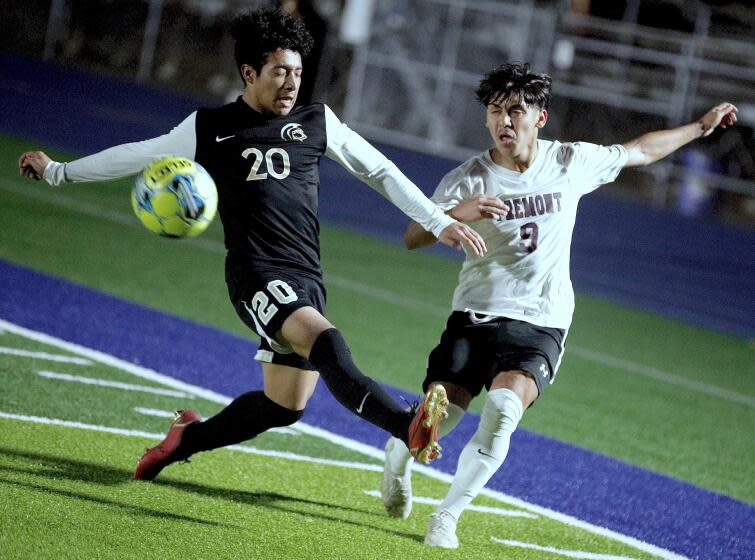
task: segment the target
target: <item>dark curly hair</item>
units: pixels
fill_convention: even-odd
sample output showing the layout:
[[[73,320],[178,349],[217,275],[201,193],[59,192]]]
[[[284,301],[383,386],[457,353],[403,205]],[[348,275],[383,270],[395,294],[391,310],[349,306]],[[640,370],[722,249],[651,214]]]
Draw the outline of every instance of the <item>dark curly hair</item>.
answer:
[[[264,9],[238,15],[231,24],[231,34],[235,42],[234,55],[239,72],[242,65],[247,63],[259,74],[267,59],[268,55],[279,49],[286,49],[298,52],[303,58],[307,56],[313,47],[314,43],[313,38],[301,20],[293,17],[278,9]]]
[[[548,109],[551,96],[551,77],[544,73],[538,74],[530,72],[528,64],[508,63],[499,66],[484,76],[475,93],[479,102],[485,106],[493,102],[514,96],[529,105],[535,105],[542,109]]]

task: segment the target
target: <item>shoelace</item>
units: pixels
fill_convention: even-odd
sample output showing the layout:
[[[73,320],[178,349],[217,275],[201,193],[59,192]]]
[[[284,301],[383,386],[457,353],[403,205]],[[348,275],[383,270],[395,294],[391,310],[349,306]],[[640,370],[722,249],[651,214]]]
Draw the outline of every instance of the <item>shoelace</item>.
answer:
[[[444,516],[443,514],[434,516],[433,529],[437,531],[442,533],[447,536],[455,536],[455,524],[452,519],[453,518],[449,519],[450,516]]]
[[[401,400],[402,400],[410,407],[409,411],[412,415],[416,414],[417,410],[418,410],[420,405],[419,401],[415,401],[411,404],[407,399],[402,396],[400,396]]]

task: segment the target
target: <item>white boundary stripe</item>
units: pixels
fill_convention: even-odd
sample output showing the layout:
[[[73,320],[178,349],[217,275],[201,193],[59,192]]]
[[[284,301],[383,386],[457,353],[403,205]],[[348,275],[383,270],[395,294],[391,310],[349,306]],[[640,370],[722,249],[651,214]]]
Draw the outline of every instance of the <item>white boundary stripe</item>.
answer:
[[[513,506],[518,507],[570,526],[582,529],[588,532],[614,540],[666,560],[689,560],[689,558],[638,539],[617,532],[544,507],[533,504],[507,494],[487,488],[483,488],[480,494]],[[416,463],[412,467],[413,471],[419,472],[431,478],[444,481],[451,485],[453,476]]]
[[[378,472],[382,473],[383,467],[380,465],[358,462],[344,461],[310,457],[282,451],[264,450],[249,446],[232,445],[227,448],[247,453],[272,457],[320,464],[345,468]]]
[[[690,390],[755,407],[755,398],[705,383],[696,381],[674,374],[570,344],[568,352],[572,352],[592,361],[633,373],[638,373],[659,381],[667,382]],[[45,189],[31,189],[23,188],[16,182],[0,178],[0,188],[12,192],[97,218],[142,229],[132,215],[115,211],[89,203],[75,201],[58,191]],[[450,314],[450,308],[429,303],[385,289],[367,285],[338,275],[326,274],[326,283],[368,297],[390,304],[444,318]],[[189,244],[216,253],[225,254],[226,250],[222,242],[200,236],[183,240],[183,244]]]
[[[275,433],[292,436],[301,436],[302,432],[299,431],[295,428],[290,426],[288,427],[278,427],[269,429],[265,432]]]
[[[174,412],[141,407],[134,407],[133,410],[138,413],[148,416],[152,416],[164,418],[173,418],[175,414]],[[293,436],[299,436],[302,434],[293,425],[288,427],[272,428],[266,431],[268,432],[276,433]],[[193,398],[193,395],[188,397]]]
[[[82,358],[65,356],[63,355],[51,354],[44,352],[37,352],[6,347],[0,347],[0,354],[19,356],[65,363],[71,363],[81,365],[91,365],[91,361]],[[4,331],[0,331],[1,334]]]
[[[135,430],[131,430],[58,419],[10,413],[0,411],[0,418],[19,421],[108,433],[131,437],[138,437],[159,440],[163,439],[165,435]],[[233,450],[256,455],[272,457],[283,459],[320,464],[345,468],[378,472],[382,472],[382,465],[357,462],[335,460],[306,456],[284,451],[265,450],[249,446],[232,445],[226,448]]]
[[[179,381],[149,369],[129,363],[104,353],[21,327],[0,318],[0,327],[17,334],[83,355],[91,359],[128,372],[140,377],[165,384],[213,402],[224,404],[230,403],[232,399],[214,392]],[[565,524],[583,529],[594,534],[604,536],[667,560],[690,560],[685,557],[651,544],[543,507],[538,506],[499,492],[484,488],[481,493],[492,498],[561,522]],[[384,460],[384,451],[307,424],[300,422],[296,426],[299,431],[322,438],[351,450],[357,451],[380,460]],[[414,464],[414,470],[432,478],[450,483],[452,476],[423,465]]]
[[[492,541],[505,545],[541,551],[577,559],[590,560],[636,560],[636,558],[580,551],[559,549],[511,540],[501,539],[495,537],[491,537]]]
[[[232,399],[214,392],[188,384],[146,368],[133,364],[104,353],[53,337],[44,333],[31,330],[0,319],[0,327],[12,332],[43,343],[85,356],[92,360],[127,372],[140,378],[147,379],[220,404],[229,404]]]
[[[509,517],[521,517],[538,520],[539,516],[525,511],[505,509],[486,506],[473,505],[468,506],[464,511],[474,511]],[[412,501],[418,503],[429,505],[439,505],[441,500],[432,498],[417,496],[413,496]],[[381,492],[376,490],[363,490],[364,493],[370,496],[378,498],[382,497]]]
[[[0,418],[19,421],[80,429],[136,437],[161,440],[165,435],[141,431],[101,426],[73,421],[10,413],[0,411]]]
[[[570,347],[573,354],[583,358],[650,378],[686,388],[695,391],[742,404],[755,408],[755,398],[702,382],[692,380],[666,372],[656,368],[631,361],[614,357],[607,354],[579,347]]]
[[[133,410],[138,413],[144,415],[148,416],[152,416],[164,418],[173,418],[175,413],[167,411],[148,408],[140,407],[134,407]]]
[[[38,375],[46,378],[58,380],[119,389],[129,391],[142,392],[168,396],[193,399],[193,395],[184,392],[141,385],[128,384],[120,382],[60,373],[49,371],[39,371]]]

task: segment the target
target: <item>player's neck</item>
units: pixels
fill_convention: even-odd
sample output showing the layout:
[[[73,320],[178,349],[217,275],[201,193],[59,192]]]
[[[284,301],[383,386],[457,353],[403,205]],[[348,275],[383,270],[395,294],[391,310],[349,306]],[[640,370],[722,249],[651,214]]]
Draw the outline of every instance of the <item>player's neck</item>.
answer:
[[[536,138],[533,143],[523,146],[502,150],[497,147],[491,148],[490,153],[491,157],[495,163],[507,169],[521,173],[527,170],[535,160],[538,152],[538,143]]]
[[[242,95],[242,99],[246,104],[257,112],[262,114],[264,113],[263,109],[257,100],[256,96],[253,95],[248,88],[247,88]]]

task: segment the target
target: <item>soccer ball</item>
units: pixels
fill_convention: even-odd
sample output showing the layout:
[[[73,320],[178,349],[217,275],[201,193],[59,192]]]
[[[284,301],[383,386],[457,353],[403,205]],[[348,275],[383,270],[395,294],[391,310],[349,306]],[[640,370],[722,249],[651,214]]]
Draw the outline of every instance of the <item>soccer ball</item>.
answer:
[[[154,233],[171,238],[193,237],[203,232],[210,224],[216,213],[218,200],[216,186],[211,176],[201,165],[189,159],[178,157],[166,157],[150,163],[137,177],[131,192],[131,200],[133,211],[145,227]]]

